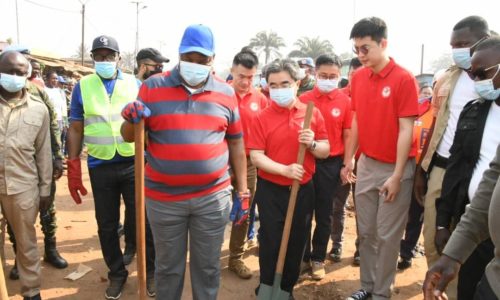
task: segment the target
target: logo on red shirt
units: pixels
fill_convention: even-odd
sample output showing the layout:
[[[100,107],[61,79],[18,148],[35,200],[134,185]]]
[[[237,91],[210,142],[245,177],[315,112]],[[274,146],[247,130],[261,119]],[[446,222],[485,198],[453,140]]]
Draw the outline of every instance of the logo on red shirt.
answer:
[[[382,91],[382,95],[384,98],[388,98],[390,96],[391,92],[391,90],[389,86],[385,86],[387,87],[384,87]]]
[[[331,112],[332,116],[335,117],[339,117],[341,113],[340,110],[341,109],[335,108],[333,108]]]
[[[258,103],[254,102],[253,101],[250,105],[250,109],[253,111],[257,111],[259,108],[259,107]]]

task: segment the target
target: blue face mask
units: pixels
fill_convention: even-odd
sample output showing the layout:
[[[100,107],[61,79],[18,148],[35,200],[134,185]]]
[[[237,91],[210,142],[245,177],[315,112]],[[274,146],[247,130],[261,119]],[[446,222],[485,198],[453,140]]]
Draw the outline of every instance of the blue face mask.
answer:
[[[180,74],[187,84],[192,87],[197,86],[203,82],[207,79],[211,70],[211,66],[203,65],[184,61],[180,61],[179,67],[180,69]]]
[[[95,62],[95,69],[97,74],[103,78],[108,79],[112,78],[115,74],[117,67],[117,63],[115,62],[109,62],[106,61],[102,62]]]
[[[457,49],[452,49],[452,57],[454,62],[459,68],[467,70],[471,67],[471,61],[470,48],[455,48]]]
[[[262,89],[266,89],[267,87],[267,82],[265,78],[263,76],[260,81],[260,85]]]
[[[11,93],[14,93],[19,91],[25,87],[27,78],[26,76],[19,76],[2,73],[0,73],[0,85],[7,91]]]
[[[295,91],[293,87],[288,87],[290,88],[270,88],[270,97],[278,106],[283,107],[287,107],[292,103],[295,98]]]
[[[476,91],[483,99],[488,100],[494,101],[500,97],[500,88],[496,89],[494,88],[493,79],[499,74],[500,70],[500,64],[494,76],[490,79],[483,80],[474,82]]]
[[[324,93],[328,93],[338,87],[338,79],[331,79],[333,80],[325,79],[317,79],[317,85],[319,90]]]

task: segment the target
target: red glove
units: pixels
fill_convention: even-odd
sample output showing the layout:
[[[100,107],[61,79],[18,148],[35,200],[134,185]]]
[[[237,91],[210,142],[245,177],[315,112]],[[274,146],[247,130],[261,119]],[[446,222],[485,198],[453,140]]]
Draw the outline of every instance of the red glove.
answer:
[[[84,186],[82,182],[81,162],[79,158],[73,159],[67,159],[68,184],[69,190],[72,197],[76,204],[81,204],[82,202],[79,192],[84,196],[87,195],[87,191]]]

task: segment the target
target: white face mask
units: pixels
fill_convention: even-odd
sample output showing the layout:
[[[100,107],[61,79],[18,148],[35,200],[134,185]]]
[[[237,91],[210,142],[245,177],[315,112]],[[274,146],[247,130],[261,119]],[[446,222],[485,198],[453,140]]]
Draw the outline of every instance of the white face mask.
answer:
[[[272,99],[278,106],[283,107],[288,107],[290,104],[295,98],[295,90],[292,86],[288,88],[271,88],[269,89],[271,101]]]
[[[196,86],[200,84],[205,81],[208,77],[212,68],[211,66],[203,65],[184,61],[180,61],[179,65],[180,73],[181,77],[191,86]]]
[[[338,84],[339,80],[337,79],[330,79],[332,80],[326,79],[317,79],[317,84],[318,88],[321,92],[328,93],[338,87]]]

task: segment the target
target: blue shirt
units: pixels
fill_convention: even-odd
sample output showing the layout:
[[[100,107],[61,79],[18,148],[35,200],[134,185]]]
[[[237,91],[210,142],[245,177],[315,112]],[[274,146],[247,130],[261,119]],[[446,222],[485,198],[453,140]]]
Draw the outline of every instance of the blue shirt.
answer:
[[[75,121],[84,121],[84,113],[83,102],[80,85],[79,81],[75,86],[73,90],[70,109],[70,122]],[[102,160],[89,155],[87,160],[89,168],[93,168],[105,164],[114,163],[129,162],[133,162],[135,157],[125,157],[121,156],[117,151],[114,157],[110,160]],[[103,84],[110,99],[113,92],[115,86],[116,80],[123,80],[123,76],[121,70],[117,70],[117,75],[116,79],[107,79],[101,78]]]

